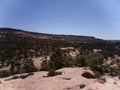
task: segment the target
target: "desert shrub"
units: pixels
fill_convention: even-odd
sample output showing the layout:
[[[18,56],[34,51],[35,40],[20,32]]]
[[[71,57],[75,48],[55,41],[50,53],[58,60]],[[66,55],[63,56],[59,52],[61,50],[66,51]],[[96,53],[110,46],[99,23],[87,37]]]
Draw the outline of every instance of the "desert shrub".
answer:
[[[55,74],[55,70],[56,70],[54,62],[50,61],[49,63],[48,70],[49,68],[48,76],[54,76]]]
[[[103,63],[103,59],[104,59],[103,55],[99,53],[91,53],[87,55],[80,55],[76,57],[76,60],[78,64],[76,65],[83,67],[87,66],[90,67],[91,70],[96,71],[100,71],[102,74],[102,69],[100,67]]]
[[[36,72],[37,70],[34,66],[30,66],[26,71],[27,73],[32,72]]]
[[[85,55],[81,55],[76,57],[77,66],[83,67],[87,65]]]
[[[24,79],[28,77],[28,76],[35,75],[33,74],[35,73],[31,72],[25,75],[21,75],[20,78]]]
[[[86,72],[82,73],[82,76],[86,78],[90,79],[94,78],[94,75],[89,72]]]
[[[55,72],[55,75],[62,75],[62,72]]]
[[[35,66],[34,67],[33,62],[28,62],[30,63],[25,64],[23,70],[26,72],[24,73],[36,72],[37,71],[37,67],[36,69]]]
[[[66,56],[65,58],[64,56],[64,61],[61,63],[63,63],[63,67],[73,67],[77,66],[77,61],[70,56]]]
[[[85,87],[85,84],[81,84],[79,85],[80,89],[81,89]]]
[[[11,75],[8,71],[2,70],[4,71],[0,71],[0,78],[7,77]]]
[[[114,67],[110,67],[110,75],[114,77],[118,75],[119,73],[119,72],[118,68]]]
[[[105,65],[101,67],[104,73],[110,73],[110,66],[109,65]]]
[[[15,76],[11,78],[11,80],[14,79],[18,79],[19,77],[20,76]]]
[[[95,71],[94,74],[94,78],[100,78],[101,76],[100,72]]]
[[[119,81],[120,79],[120,74],[118,77]]]
[[[120,64],[118,64],[118,71],[120,75]]]
[[[51,60],[54,64],[56,69],[59,69],[64,67],[64,64],[65,58],[61,50],[56,50],[55,53],[52,54],[50,58],[50,62]]]
[[[48,64],[48,68],[49,72],[48,71],[48,76],[52,76],[56,75],[55,72],[56,69],[60,69],[60,68],[64,67],[64,63],[65,59],[61,51],[59,50],[56,51],[56,52],[51,55],[50,60]]]
[[[28,75],[21,75],[20,78],[24,79],[28,77],[30,75],[26,74]]]
[[[27,74],[30,76],[31,75],[35,75],[33,74],[35,73],[31,72]]]
[[[86,56],[87,61],[87,65],[94,71],[94,70],[97,71],[98,67],[103,64],[103,62],[104,58],[102,54],[98,53],[92,53]]]

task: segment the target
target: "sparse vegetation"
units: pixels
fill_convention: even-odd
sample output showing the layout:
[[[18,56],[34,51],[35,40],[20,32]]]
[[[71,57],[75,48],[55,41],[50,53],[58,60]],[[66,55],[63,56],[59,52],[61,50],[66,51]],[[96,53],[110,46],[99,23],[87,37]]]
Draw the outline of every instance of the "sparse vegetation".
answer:
[[[28,77],[28,75],[21,75],[20,78],[24,79]]]
[[[95,71],[95,76],[98,77],[105,74],[105,73],[109,73],[112,76],[117,76],[120,74],[120,70],[119,66],[120,62],[119,59],[112,62],[108,65],[103,65],[105,62],[102,61],[105,59],[107,60],[108,57],[113,57],[114,59],[114,55],[116,55],[120,56],[120,44],[119,42],[115,43],[111,43],[103,40],[98,40],[94,38],[90,37],[85,37],[87,38],[82,37],[66,36],[52,36],[50,35],[53,38],[48,39],[48,37],[49,35],[45,35],[47,39],[43,39],[37,38],[36,34],[37,35],[41,37],[41,34],[31,33],[29,32],[23,32],[25,33],[24,35],[20,34],[16,34],[17,30],[12,29],[14,30],[13,31],[10,29],[5,28],[7,29],[2,30],[0,41],[0,68],[11,66],[9,72],[10,70],[10,73],[1,71],[0,72],[5,73],[0,77],[12,75],[19,73],[23,73],[28,72],[26,73],[37,71],[37,70],[33,64],[32,59],[34,57],[38,57],[48,55],[50,55],[50,62],[44,62],[42,66],[41,70],[45,70],[49,71],[49,75],[51,76],[55,75],[55,70],[65,67],[90,67],[90,68],[94,73]],[[62,47],[72,47],[76,49],[80,52],[80,55],[77,55],[77,57],[73,58],[69,55],[70,50],[61,51],[60,48]],[[110,67],[115,64],[116,64],[117,67]],[[24,31],[20,31],[21,33]],[[60,39],[63,38],[63,40]],[[96,52],[93,51],[96,50]]]
[[[100,70],[98,69],[103,63],[103,59],[104,61],[103,55],[99,53],[91,53],[90,55],[89,53],[87,57],[86,55],[87,60],[85,61],[87,61],[87,65],[94,71],[95,70],[96,71]]]
[[[80,84],[79,88],[80,86],[80,90],[81,89],[85,87],[85,84]]]
[[[7,77],[11,75],[8,71],[2,70],[4,71],[0,71],[0,78],[2,78]]]
[[[55,70],[56,70],[54,62],[50,61],[49,64],[48,68],[49,68],[48,76],[55,76]]]
[[[82,76],[86,78],[91,79],[95,78],[93,74],[89,72],[86,72],[82,73]]]
[[[76,57],[77,65],[81,67],[83,67],[87,66],[87,63],[85,55],[80,55]]]
[[[27,67],[26,65],[26,72],[25,70],[26,73],[35,72],[38,70],[33,66],[28,65]]]
[[[11,80],[16,79],[20,78],[18,77],[20,76],[13,76],[11,79]]]
[[[94,71],[94,78],[100,78],[101,76],[100,72]]]

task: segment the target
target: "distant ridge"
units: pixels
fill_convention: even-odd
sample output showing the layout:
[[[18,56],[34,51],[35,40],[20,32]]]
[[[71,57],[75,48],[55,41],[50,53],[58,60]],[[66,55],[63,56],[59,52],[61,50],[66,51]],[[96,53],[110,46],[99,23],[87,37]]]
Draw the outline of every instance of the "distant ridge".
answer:
[[[107,40],[108,42],[113,43],[120,43],[120,40]]]
[[[105,40],[100,39],[90,36],[84,36],[70,35],[63,35],[49,34],[42,33],[32,32],[22,30],[18,29],[8,28],[0,28],[0,36],[2,37],[3,36],[7,36],[5,35],[9,34],[21,37],[34,38],[38,39],[51,40],[57,40],[69,42],[102,42]]]

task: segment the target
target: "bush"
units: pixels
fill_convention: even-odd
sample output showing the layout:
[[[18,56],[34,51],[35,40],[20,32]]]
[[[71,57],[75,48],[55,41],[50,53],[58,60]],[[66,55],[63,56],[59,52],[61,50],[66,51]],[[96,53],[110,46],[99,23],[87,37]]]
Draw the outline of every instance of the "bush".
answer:
[[[81,89],[85,87],[85,84],[80,84],[79,88],[80,86],[80,90]]]
[[[120,74],[118,77],[119,81],[120,79]]]
[[[36,72],[37,70],[35,67],[31,66],[25,71],[28,73],[32,72]]]
[[[20,78],[24,79],[28,77],[30,75],[21,75]]]
[[[34,65],[33,64],[33,63],[28,63],[25,65],[24,66],[23,71],[24,69],[25,73],[36,72],[37,71],[37,67],[36,69]]]
[[[11,78],[11,80],[14,79],[18,79],[19,77],[20,76],[15,76]]]
[[[0,71],[0,78],[7,77],[11,75],[8,71],[2,70],[4,71]]]
[[[34,73],[30,72],[32,73],[28,73],[27,75],[21,75],[20,78],[24,79],[28,77],[29,76],[34,75]]]
[[[78,66],[83,67],[85,67],[87,65],[85,56],[83,55],[79,56],[77,56],[76,59]]]
[[[89,72],[86,72],[82,73],[82,76],[86,78],[91,79],[95,78],[94,75]]]
[[[56,52],[52,54],[51,58],[50,56],[50,62],[51,60],[54,64],[56,69],[58,69],[63,68],[64,64],[65,58],[61,50],[56,50]]]
[[[118,68],[114,67],[110,67],[110,75],[114,77],[118,75],[119,73],[119,72]]]
[[[30,76],[31,75],[35,75],[33,74],[35,73],[31,72],[27,74]]]
[[[99,66],[103,64],[103,62],[104,58],[102,54],[98,53],[92,53],[90,54],[86,57],[88,66],[94,71],[99,71],[97,70]]]
[[[70,56],[66,56],[64,59],[63,63],[63,67],[73,67],[77,66],[78,62]]]
[[[98,53],[91,53],[87,55],[83,55],[77,56],[76,60],[78,64],[78,66],[84,67],[87,66],[91,68],[91,70],[96,71],[100,71],[102,74],[102,71],[100,67],[101,66],[102,66],[104,58],[102,54]]]
[[[101,76],[101,74],[99,72],[95,71],[94,74],[95,72],[94,77],[95,78],[100,78]]]
[[[50,61],[49,64],[48,68],[49,68],[48,76],[55,76],[55,70],[56,70],[54,62]]]
[[[102,70],[104,75],[105,72],[106,73],[110,73],[110,66],[108,65],[104,65],[100,67]]]

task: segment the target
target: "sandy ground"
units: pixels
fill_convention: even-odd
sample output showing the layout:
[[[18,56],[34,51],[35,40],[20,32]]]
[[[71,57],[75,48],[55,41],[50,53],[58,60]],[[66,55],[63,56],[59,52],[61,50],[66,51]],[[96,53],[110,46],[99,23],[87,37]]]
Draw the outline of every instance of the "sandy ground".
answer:
[[[16,79],[8,81],[3,81],[7,78],[1,79],[0,78],[1,83],[0,86],[0,90],[120,90],[120,79],[119,81],[117,77],[114,78],[106,77],[107,78],[107,82],[103,84],[99,83],[98,83],[96,79],[87,79],[81,76],[81,75],[84,71],[88,71],[90,70],[85,70],[82,68],[65,68],[58,70],[58,72],[62,72],[62,75],[58,75],[53,77],[43,77],[47,75],[47,72],[35,72],[34,75],[28,77],[24,79]],[[80,84],[84,84],[86,85],[85,88],[81,89],[79,88]]]

